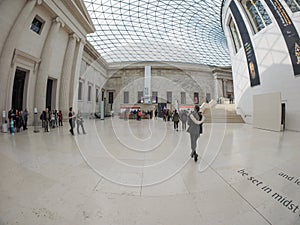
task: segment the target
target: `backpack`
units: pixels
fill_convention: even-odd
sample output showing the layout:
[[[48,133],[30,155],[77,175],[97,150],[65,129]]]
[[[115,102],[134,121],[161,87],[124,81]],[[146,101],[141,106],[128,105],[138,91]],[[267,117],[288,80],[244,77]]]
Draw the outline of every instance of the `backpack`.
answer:
[[[179,114],[175,113],[177,114],[174,114],[173,119],[174,122],[179,122]]]

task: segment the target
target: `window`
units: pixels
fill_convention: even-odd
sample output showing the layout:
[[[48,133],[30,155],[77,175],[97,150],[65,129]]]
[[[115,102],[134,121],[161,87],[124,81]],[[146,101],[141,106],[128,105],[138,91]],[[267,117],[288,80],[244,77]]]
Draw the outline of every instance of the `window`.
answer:
[[[109,99],[108,103],[110,104],[113,104],[114,96],[113,97],[113,92],[111,91],[107,94],[109,94],[108,98],[109,97],[108,101]]]
[[[152,103],[154,104],[158,103],[158,92],[157,91],[153,91],[152,94]]]
[[[241,3],[253,30],[254,33],[257,33],[268,25],[272,23],[271,19],[270,18],[260,0],[241,0]]]
[[[128,104],[129,102],[129,92],[128,91],[124,91],[124,104]]]
[[[92,85],[89,84],[88,89],[88,101],[91,101],[91,97]]]
[[[95,95],[96,103],[100,102],[99,101],[99,90],[100,89],[96,88],[96,97]]]
[[[235,51],[236,54],[238,51],[241,47],[241,43],[239,35],[235,24],[232,18],[230,17],[228,26],[229,26],[230,33],[231,35],[231,39],[232,39]]]
[[[140,103],[143,103],[143,91],[138,91],[138,101],[136,102]]]
[[[198,92],[194,92],[194,104],[199,104],[199,93]]]
[[[211,100],[211,94],[210,93],[206,93],[206,103],[209,103]]]
[[[167,95],[167,103],[172,103],[172,92],[169,92],[168,90]]]
[[[300,0],[285,0],[286,3],[290,9],[293,13],[296,12],[300,11]]]
[[[186,93],[185,92],[181,92],[181,104],[186,104]]]
[[[79,82],[78,91],[78,100],[83,100],[82,96],[83,94],[83,81],[80,80]]]
[[[31,30],[38,34],[40,34],[42,30],[44,23],[44,22],[40,17],[36,16],[33,20],[30,27]]]

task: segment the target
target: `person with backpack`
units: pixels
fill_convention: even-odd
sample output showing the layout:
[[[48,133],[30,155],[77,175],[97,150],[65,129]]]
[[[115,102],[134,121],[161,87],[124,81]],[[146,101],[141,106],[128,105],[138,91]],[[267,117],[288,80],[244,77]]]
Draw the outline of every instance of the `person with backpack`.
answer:
[[[173,115],[174,129],[174,130],[178,131],[179,117],[179,115],[176,109],[175,110]]]
[[[196,151],[197,147],[197,142],[200,135],[201,127],[205,119],[204,115],[203,117],[200,111],[200,107],[197,105],[195,105],[194,110],[188,117],[188,123],[189,127],[186,131],[190,133],[191,147],[192,153],[189,155],[193,158],[196,163],[198,159],[198,155]]]

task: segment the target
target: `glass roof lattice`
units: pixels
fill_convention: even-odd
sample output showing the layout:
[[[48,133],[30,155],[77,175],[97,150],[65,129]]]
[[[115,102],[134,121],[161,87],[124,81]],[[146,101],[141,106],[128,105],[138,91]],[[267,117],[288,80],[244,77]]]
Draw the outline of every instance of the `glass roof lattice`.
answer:
[[[222,0],[130,0],[84,0],[87,9],[96,29],[96,32],[88,35],[87,39],[108,63],[134,61],[132,62],[149,61],[181,62],[202,64],[216,66],[231,66],[229,52],[226,41],[220,22],[220,15]]]

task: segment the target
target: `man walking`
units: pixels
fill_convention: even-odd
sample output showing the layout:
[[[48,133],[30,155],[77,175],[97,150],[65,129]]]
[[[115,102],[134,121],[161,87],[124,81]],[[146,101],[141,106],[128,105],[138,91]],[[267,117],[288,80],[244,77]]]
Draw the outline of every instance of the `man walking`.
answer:
[[[82,129],[83,134],[86,134],[83,124],[84,121],[82,115],[80,111],[78,109],[77,117],[76,115],[77,127],[77,133],[80,134],[79,127],[83,128]]]
[[[74,132],[73,129],[75,126],[75,114],[72,110],[72,107],[70,107],[69,110],[69,115],[68,113],[69,118],[70,130],[69,130],[72,135],[74,136]]]

